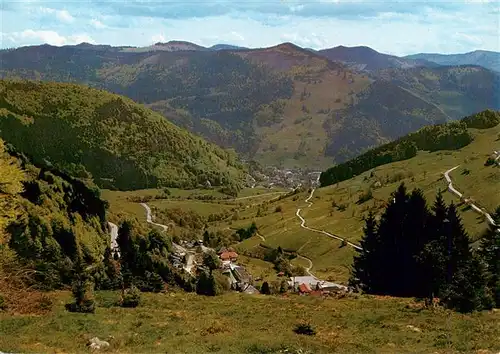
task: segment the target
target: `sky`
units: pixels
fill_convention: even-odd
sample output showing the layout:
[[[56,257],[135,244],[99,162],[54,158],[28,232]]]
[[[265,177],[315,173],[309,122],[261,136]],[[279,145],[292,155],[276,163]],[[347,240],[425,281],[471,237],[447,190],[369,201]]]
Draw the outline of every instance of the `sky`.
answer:
[[[154,1],[150,0],[69,0],[56,2],[41,0],[0,0],[0,48],[8,48],[47,43],[56,46],[82,43],[141,46],[172,40],[183,40],[206,46],[223,43],[249,47],[268,47],[284,42],[291,42],[302,47],[317,49],[334,47],[339,45],[350,46],[365,45],[384,53],[402,55],[424,52],[441,53],[462,53],[478,49],[500,51],[500,0],[420,0],[416,1],[396,0],[365,1],[361,0],[249,0],[245,1],[217,0]]]

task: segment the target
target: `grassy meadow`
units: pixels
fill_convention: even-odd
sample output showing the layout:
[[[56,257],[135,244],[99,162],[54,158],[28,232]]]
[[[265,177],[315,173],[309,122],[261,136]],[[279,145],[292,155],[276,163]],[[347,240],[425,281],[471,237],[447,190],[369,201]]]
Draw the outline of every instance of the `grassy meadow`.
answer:
[[[30,353],[87,353],[89,339],[96,336],[110,343],[110,347],[100,351],[111,353],[282,353],[479,353],[497,353],[500,349],[500,312],[487,312],[464,315],[450,312],[440,309],[425,309],[412,299],[364,296],[339,298],[322,298],[291,295],[285,297],[232,293],[217,297],[205,297],[187,293],[143,294],[141,306],[134,309],[113,306],[120,294],[116,292],[97,292],[96,297],[98,307],[95,314],[80,314],[66,312],[63,304],[71,299],[68,291],[49,295],[53,300],[53,309],[43,316],[0,314],[0,347],[2,351]],[[316,332],[314,336],[298,335],[293,330],[296,324],[308,322]]]

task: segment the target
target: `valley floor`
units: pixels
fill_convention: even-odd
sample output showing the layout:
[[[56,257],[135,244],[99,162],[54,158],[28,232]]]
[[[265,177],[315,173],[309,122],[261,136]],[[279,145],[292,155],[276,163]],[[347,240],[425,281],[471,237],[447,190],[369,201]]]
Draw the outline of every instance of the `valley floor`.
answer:
[[[424,309],[412,300],[382,297],[362,296],[355,298],[321,298],[290,295],[286,297],[238,294],[232,293],[217,297],[207,297],[183,293],[143,294],[143,304],[134,310],[113,306],[119,296],[119,292],[100,292],[96,294],[98,305],[95,315],[69,313],[64,310],[64,304],[71,299],[68,292],[51,293],[54,303],[52,311],[45,316],[27,316],[0,314],[0,351],[32,353],[89,352],[87,345],[90,338],[96,337],[111,343],[105,352],[124,353],[154,352],[173,353],[283,353],[288,348],[288,353],[475,353],[487,354],[500,352],[500,311],[463,315],[439,309]],[[308,321],[317,332],[314,336],[298,335],[293,332],[295,324]]]

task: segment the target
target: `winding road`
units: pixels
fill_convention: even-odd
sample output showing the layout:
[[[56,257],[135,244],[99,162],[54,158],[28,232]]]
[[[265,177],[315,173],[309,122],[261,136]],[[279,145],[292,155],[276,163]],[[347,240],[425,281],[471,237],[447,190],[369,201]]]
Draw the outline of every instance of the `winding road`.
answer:
[[[339,240],[345,242],[350,246],[358,250],[362,250],[363,249],[359,246],[350,242],[339,236],[326,232],[327,231],[312,228],[305,225],[306,221],[300,214],[300,213],[302,209],[298,207],[296,214],[296,216],[300,219],[301,223],[300,226],[305,229],[313,232],[320,233],[321,233],[331,238]],[[308,207],[311,207],[314,203],[310,201],[312,198],[316,189],[314,188],[313,188],[309,196],[304,202],[308,203]]]
[[[445,178],[448,183],[448,190],[452,193],[456,195],[460,198],[462,198],[463,194],[461,193],[453,186],[451,177],[449,175],[452,171],[456,170],[461,165],[458,165],[450,169],[445,172],[444,173]],[[500,226],[500,225],[496,225],[491,215],[476,205],[471,203],[470,205],[472,209],[481,214],[485,216],[488,221],[488,223],[494,226]],[[498,155],[498,154],[495,150],[495,154]]]
[[[298,258],[301,258],[305,260],[309,263],[309,266],[304,268],[306,269],[305,270],[308,275],[313,277],[317,277],[312,273],[311,274],[311,270],[313,266],[312,260],[309,258],[301,255],[297,255]]]
[[[190,274],[193,266],[194,256],[193,252],[188,251],[188,250],[176,243],[172,242],[173,247],[180,253],[182,253],[186,254],[186,265],[184,265],[184,270],[186,270]],[[145,203],[140,203],[140,204],[146,211],[146,221],[151,224],[162,228],[163,231],[166,232],[168,231],[168,226],[162,224],[156,223],[152,221],[152,215],[151,208]]]
[[[111,250],[119,256],[120,256],[120,254],[119,247],[117,242],[118,232],[118,227],[116,224],[109,222],[108,221],[109,230],[110,228],[111,244]]]
[[[168,230],[168,226],[161,224],[156,223],[152,221],[152,213],[150,207],[145,203],[140,203],[141,206],[146,209],[146,216],[147,222],[153,225],[155,225],[162,228],[164,232],[167,232]]]

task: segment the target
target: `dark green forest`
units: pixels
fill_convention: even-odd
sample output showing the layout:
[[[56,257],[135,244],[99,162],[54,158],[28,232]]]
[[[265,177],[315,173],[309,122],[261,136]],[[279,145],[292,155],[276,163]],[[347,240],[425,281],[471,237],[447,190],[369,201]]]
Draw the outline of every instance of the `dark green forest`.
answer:
[[[361,244],[362,250],[355,256],[350,284],[366,293],[384,295],[423,298],[430,304],[436,298],[447,307],[463,312],[487,309],[500,306],[500,232],[497,226],[492,225],[484,235],[478,250],[473,250],[467,233],[457,212],[457,207],[453,204],[447,206],[439,193],[430,211],[421,190],[416,189],[408,193],[403,183],[393,194],[379,221],[371,211],[367,217]],[[493,215],[496,224],[500,226],[500,206]]]

